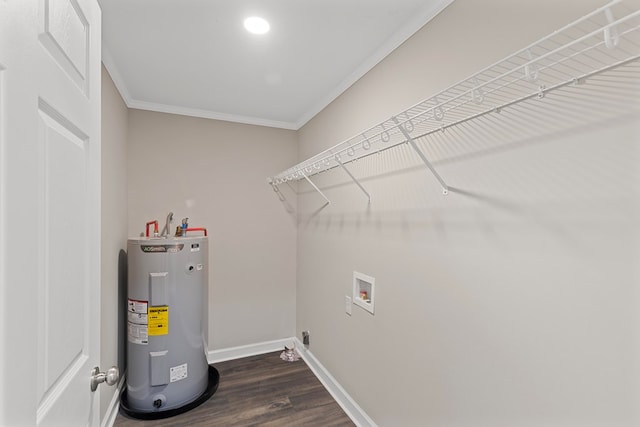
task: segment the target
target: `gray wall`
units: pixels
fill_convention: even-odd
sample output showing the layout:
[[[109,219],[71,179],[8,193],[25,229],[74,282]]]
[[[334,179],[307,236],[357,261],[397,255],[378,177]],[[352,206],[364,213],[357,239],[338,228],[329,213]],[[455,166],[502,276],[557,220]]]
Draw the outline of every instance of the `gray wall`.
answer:
[[[126,255],[127,223],[127,140],[128,110],[107,71],[102,67],[102,174],[101,195],[102,201],[101,242],[101,367],[105,370],[114,365],[123,370],[125,366],[125,332],[123,320],[126,308],[122,301],[126,296]],[[115,387],[104,387],[100,388],[102,419],[115,392]]]
[[[640,127],[637,116],[604,123],[591,122],[563,133],[550,131],[524,141],[516,136],[497,147],[492,139],[471,133],[453,146],[435,142],[423,143],[427,154],[454,190],[444,198],[436,181],[406,147],[358,162],[351,167],[373,197],[371,205],[340,169],[316,177],[317,183],[333,203],[318,212],[324,200],[303,182],[298,197],[297,337],[305,329],[311,330],[310,350],[372,418],[381,426],[467,426],[471,427],[558,426],[639,426],[638,401],[640,396],[638,288],[640,153],[637,143]],[[488,1],[457,0],[299,131],[300,161],[432,95],[599,6],[605,1]],[[345,295],[350,295],[354,269],[376,278],[375,315],[354,306],[352,316],[345,314]]]
[[[292,131],[137,110],[129,110],[129,143],[127,167],[128,173],[129,236],[139,236],[148,220],[158,219],[162,226],[169,211],[174,213],[174,232],[182,217],[188,217],[190,226],[206,227],[210,236],[209,317],[209,351],[291,337],[295,329],[296,224],[265,179],[268,175],[295,162],[297,154],[296,134]]]

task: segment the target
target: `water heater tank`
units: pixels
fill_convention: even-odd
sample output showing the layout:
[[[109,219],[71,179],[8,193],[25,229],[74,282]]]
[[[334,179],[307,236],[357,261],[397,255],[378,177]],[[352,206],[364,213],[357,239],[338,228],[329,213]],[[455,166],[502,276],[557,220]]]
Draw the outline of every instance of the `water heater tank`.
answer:
[[[206,343],[208,256],[208,237],[181,237],[165,239],[142,238],[128,240],[127,382],[125,407],[134,415],[176,410],[190,404],[206,394],[210,375],[206,354]]]

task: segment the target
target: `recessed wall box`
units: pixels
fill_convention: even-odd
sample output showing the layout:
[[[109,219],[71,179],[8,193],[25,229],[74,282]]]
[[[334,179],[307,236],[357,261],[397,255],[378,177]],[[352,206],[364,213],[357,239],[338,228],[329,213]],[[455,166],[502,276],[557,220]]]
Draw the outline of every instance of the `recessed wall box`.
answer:
[[[375,285],[375,278],[355,271],[353,273],[353,290],[352,301],[356,304],[372,314],[374,313]]]

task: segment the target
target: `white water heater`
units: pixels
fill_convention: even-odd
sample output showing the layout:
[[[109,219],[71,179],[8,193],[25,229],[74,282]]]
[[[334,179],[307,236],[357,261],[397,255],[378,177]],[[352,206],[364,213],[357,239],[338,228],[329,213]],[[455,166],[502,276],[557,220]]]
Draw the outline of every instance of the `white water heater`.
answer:
[[[211,378],[212,373],[206,357],[208,252],[208,238],[204,236],[192,237],[182,237],[129,239],[128,244],[127,374],[127,386],[122,398],[125,413],[140,418],[152,419],[175,415],[206,400],[216,390],[211,391],[213,380],[217,389],[217,378]]]

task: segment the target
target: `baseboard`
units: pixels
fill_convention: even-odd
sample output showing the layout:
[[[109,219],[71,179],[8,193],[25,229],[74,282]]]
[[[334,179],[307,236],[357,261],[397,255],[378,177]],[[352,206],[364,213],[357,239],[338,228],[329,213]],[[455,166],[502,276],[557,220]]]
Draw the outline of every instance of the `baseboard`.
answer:
[[[242,358],[281,350],[284,350],[284,346],[290,346],[294,342],[293,338],[283,338],[283,339],[229,348],[210,351],[208,352],[207,359],[209,364]]]
[[[355,401],[351,397],[336,380],[302,343],[298,338],[294,338],[296,349],[302,358],[323,385],[345,412],[358,427],[376,427],[375,423]]]
[[[121,376],[117,385],[115,393],[112,398],[110,402],[104,417],[101,423],[101,427],[112,427],[114,424],[117,416],[119,412],[120,400],[120,396],[125,383],[126,372],[121,375]]]

